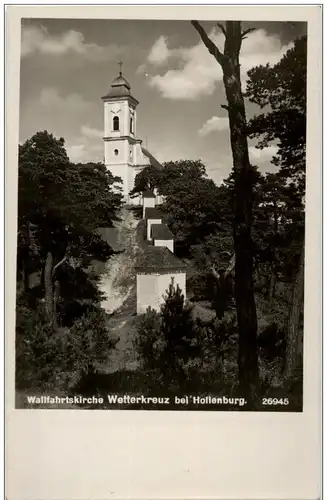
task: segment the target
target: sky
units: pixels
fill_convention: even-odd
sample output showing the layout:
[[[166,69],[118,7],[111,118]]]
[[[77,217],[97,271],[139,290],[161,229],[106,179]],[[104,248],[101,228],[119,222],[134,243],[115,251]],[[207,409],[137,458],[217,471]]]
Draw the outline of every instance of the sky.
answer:
[[[22,23],[20,85],[20,143],[39,131],[45,130],[65,139],[67,152],[71,160],[76,162],[103,161],[103,103],[100,97],[106,94],[119,71],[118,61],[123,61],[123,75],[130,82],[132,94],[139,102],[137,110],[137,136],[155,157],[161,162],[184,159],[203,160],[209,177],[219,184],[231,172],[232,162],[227,113],[220,105],[226,103],[221,68],[202,43],[197,32],[189,21],[135,20],[24,19]],[[243,41],[240,58],[242,81],[245,86],[247,71],[258,64],[276,64],[292,45],[294,40],[306,33],[306,24],[290,22],[245,22],[243,28],[257,28]],[[255,148],[256,140],[249,140],[250,161],[262,171],[275,171],[270,161],[277,148],[273,145],[262,151]],[[218,46],[223,49],[224,38],[215,22],[203,22],[203,26]],[[261,111],[253,104],[246,102],[247,119]]]

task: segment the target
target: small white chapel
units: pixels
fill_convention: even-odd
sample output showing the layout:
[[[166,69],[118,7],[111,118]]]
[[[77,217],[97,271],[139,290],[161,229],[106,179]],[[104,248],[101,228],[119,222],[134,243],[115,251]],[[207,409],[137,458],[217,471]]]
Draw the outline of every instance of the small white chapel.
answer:
[[[139,103],[136,98],[132,96],[130,83],[124,78],[122,71],[122,63],[120,62],[120,69],[119,74],[113,81],[107,94],[102,97],[104,105],[104,157],[105,165],[112,175],[122,178],[122,184],[116,184],[121,187],[125,203],[136,205],[142,204],[142,196],[130,198],[129,193],[133,188],[136,175],[145,167],[151,165],[158,168],[162,168],[161,164],[142,146],[142,140],[137,138],[136,132],[137,118],[137,114],[136,109]],[[160,197],[156,195],[157,199],[156,204],[161,202]]]

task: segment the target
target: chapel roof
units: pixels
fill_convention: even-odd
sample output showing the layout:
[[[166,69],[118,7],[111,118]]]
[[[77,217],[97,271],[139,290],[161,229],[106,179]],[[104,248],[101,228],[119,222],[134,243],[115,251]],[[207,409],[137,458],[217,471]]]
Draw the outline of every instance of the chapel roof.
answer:
[[[163,271],[161,272],[170,271],[186,271],[187,267],[185,263],[178,258],[166,247],[155,247],[150,245],[145,247],[144,251],[138,256],[136,264],[136,272],[150,273]]]
[[[151,236],[153,239],[162,240],[171,240],[173,239],[173,235],[172,233],[166,224],[152,224],[151,227]]]
[[[156,196],[153,192],[153,191],[149,189],[145,189],[147,190],[144,190],[142,194],[143,196],[143,198],[156,198]]]
[[[145,210],[145,219],[162,219],[163,217],[162,212],[155,207],[146,207]]]

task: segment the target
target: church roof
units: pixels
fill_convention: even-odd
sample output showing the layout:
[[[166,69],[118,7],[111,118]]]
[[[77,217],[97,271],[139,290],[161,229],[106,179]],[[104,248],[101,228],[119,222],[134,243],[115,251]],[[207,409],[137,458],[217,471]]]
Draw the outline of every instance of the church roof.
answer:
[[[146,207],[145,210],[145,219],[162,219],[163,216],[161,212],[155,207]]]
[[[118,97],[125,97],[129,96],[136,101],[136,100],[131,94],[131,87],[128,81],[123,77],[122,72],[120,72],[118,77],[114,79],[108,92],[105,96],[102,97],[102,99]]]
[[[151,236],[153,239],[162,240],[171,240],[173,239],[173,235],[172,233],[166,224],[152,224],[151,227]]]
[[[148,189],[147,188],[144,192],[143,190],[142,196],[143,194],[143,198],[156,198],[156,197],[152,190]]]
[[[125,86],[126,88],[130,90],[131,88],[131,87],[129,83],[122,75],[122,73],[120,73],[119,76],[114,79],[111,85],[111,87],[116,87]]]
[[[160,247],[148,246],[144,249],[143,253],[138,256],[136,264],[136,272],[142,273],[147,273],[173,271],[185,271],[187,267],[186,264],[179,259],[166,247]]]
[[[162,169],[163,168],[159,161],[145,148],[141,146],[142,153],[147,157],[150,161],[151,166]]]

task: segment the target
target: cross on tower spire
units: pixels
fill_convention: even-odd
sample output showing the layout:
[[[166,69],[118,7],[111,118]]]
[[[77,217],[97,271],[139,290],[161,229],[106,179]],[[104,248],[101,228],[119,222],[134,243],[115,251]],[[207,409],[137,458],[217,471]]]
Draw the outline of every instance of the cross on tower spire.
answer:
[[[121,61],[119,61],[118,64],[120,68],[119,75],[120,76],[122,76],[122,68],[123,62]]]

